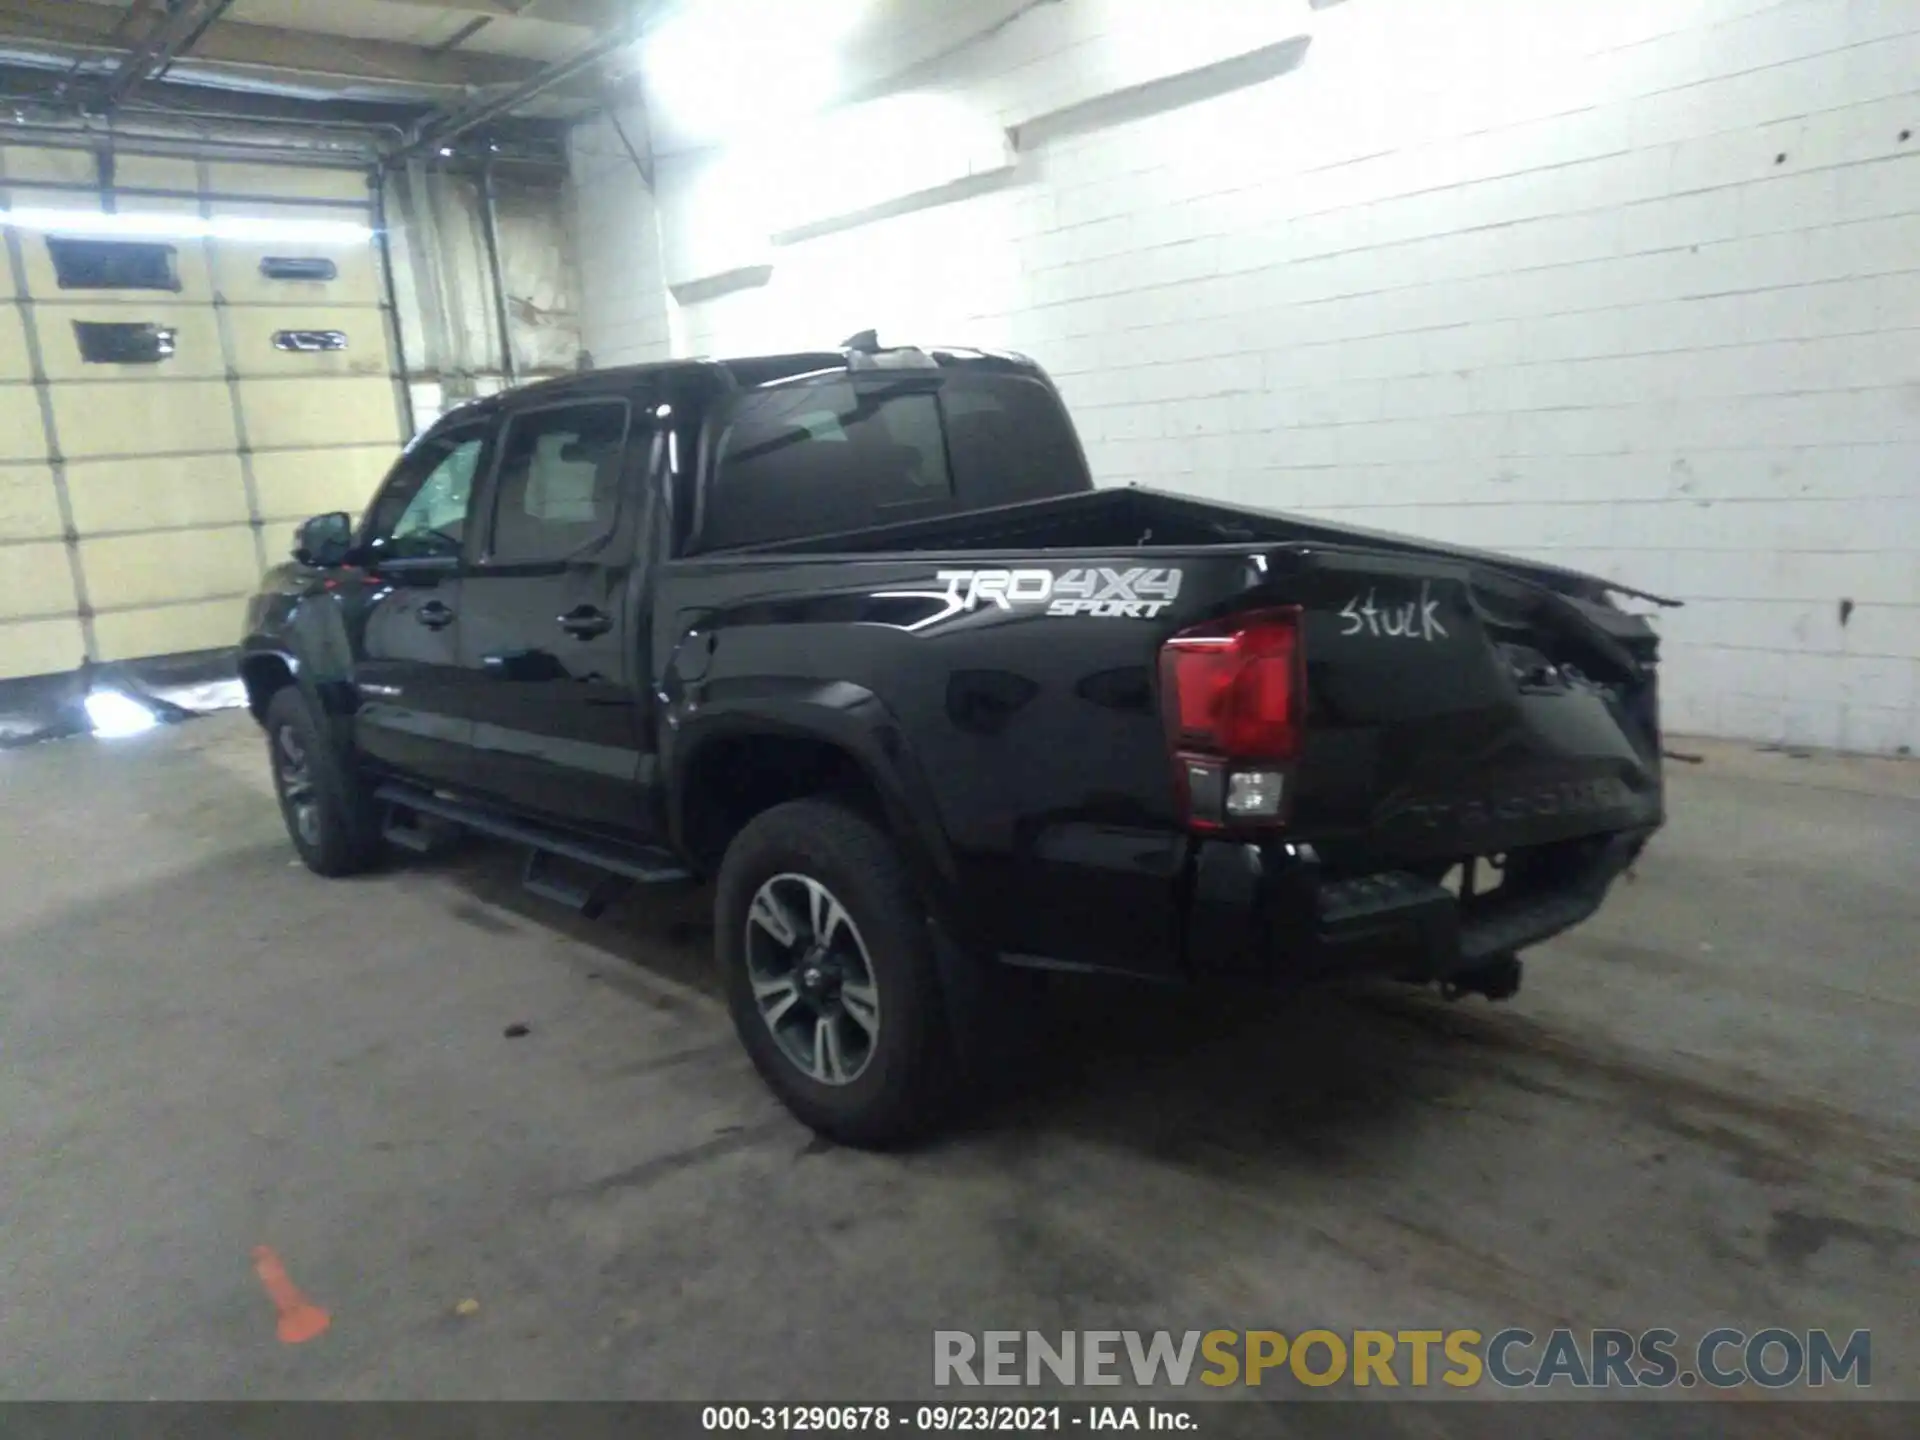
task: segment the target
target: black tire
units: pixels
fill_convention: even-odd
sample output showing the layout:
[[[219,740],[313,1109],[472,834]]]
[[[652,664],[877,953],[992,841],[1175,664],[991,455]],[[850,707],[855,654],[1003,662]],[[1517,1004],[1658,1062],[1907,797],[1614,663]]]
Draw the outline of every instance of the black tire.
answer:
[[[840,803],[809,798],[776,806],[755,817],[733,840],[719,869],[715,901],[715,943],[737,1032],[762,1078],[797,1118],[821,1134],[849,1145],[879,1149],[922,1137],[948,1118],[955,1073],[927,915],[888,836],[871,821]],[[764,886],[789,886],[795,879],[824,887],[847,914],[863,966],[847,961],[843,973],[856,978],[863,967],[877,995],[875,1026],[857,1074],[839,1083],[823,1083],[785,1048],[755,997],[754,969],[783,949],[769,934],[750,938],[750,914]],[[801,1032],[821,1014],[800,1009],[796,1020]],[[854,1026],[841,1031],[859,1041],[864,1027]]]
[[[368,788],[321,725],[304,695],[293,685],[285,685],[272,696],[263,719],[274,786],[290,839],[307,867],[322,876],[344,876],[368,869],[380,856],[382,845],[377,809]]]

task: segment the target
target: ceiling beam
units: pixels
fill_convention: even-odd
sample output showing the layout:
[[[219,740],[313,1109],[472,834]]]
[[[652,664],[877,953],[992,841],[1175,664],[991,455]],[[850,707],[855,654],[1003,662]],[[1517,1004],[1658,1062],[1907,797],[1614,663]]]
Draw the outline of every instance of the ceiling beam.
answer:
[[[414,45],[320,34],[225,19],[207,31],[194,47],[194,61],[357,82],[462,91],[489,86],[521,84],[542,73],[538,62],[477,52],[454,51],[438,54]],[[67,58],[90,53],[114,62],[127,50],[123,37],[116,43],[115,28],[124,10],[72,0],[0,0],[0,46],[11,40],[19,48],[39,48]]]
[[[512,115],[516,109],[582,75],[632,41],[630,33],[624,28],[607,33],[566,59],[549,66],[538,75],[502,94],[461,106],[451,106],[424,117],[410,127],[405,138],[389,158],[395,161],[426,150],[441,148],[461,135]]]
[[[141,25],[153,19],[163,0],[132,0],[112,29],[109,41],[116,45],[122,43],[122,38]],[[64,104],[74,83],[80,79],[88,63],[88,57],[84,54],[72,61],[64,77],[53,90],[50,99],[53,104]]]
[[[410,127],[404,141],[387,155],[389,165],[425,151],[441,149],[458,137],[512,116],[520,107],[591,72],[602,63],[634,44],[647,22],[664,7],[666,0],[635,0],[619,24],[602,33],[569,56],[544,67],[539,73],[507,92],[443,109],[423,117]]]
[[[143,81],[164,70],[180,55],[189,50],[232,4],[234,0],[188,0],[176,9],[161,12],[144,35],[99,86],[100,109],[108,112],[135,94]]]
[[[582,28],[598,29],[619,23],[625,10],[631,7],[622,0],[377,0],[382,4],[438,11],[451,11],[494,19],[523,18]]]
[[[200,146],[302,151],[359,149],[357,163],[373,160],[404,138],[406,127],[430,106],[424,99],[402,104],[344,100],[320,103],[291,96],[205,88],[179,81],[177,74],[148,81],[139,97],[121,106],[111,117],[81,117],[53,103],[47,90],[48,70],[19,68],[0,61],[0,94],[18,98],[0,106],[0,143],[43,143],[93,149],[105,147],[128,153],[157,153],[155,147]],[[489,126],[487,158],[496,163],[565,164],[565,121],[516,117]]]

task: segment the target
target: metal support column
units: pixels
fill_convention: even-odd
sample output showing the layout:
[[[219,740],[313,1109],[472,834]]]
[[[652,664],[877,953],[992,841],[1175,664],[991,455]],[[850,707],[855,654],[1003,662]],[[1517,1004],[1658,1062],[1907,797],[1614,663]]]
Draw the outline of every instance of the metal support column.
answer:
[[[386,173],[382,167],[375,167],[369,173],[373,225],[385,298],[384,306],[390,347],[395,369],[396,404],[403,433],[403,441],[411,441],[417,429],[396,286],[385,199]]]
[[[482,166],[482,227],[502,353],[504,378],[509,387],[516,382],[516,369],[498,237],[497,213],[492,161],[488,159]]]

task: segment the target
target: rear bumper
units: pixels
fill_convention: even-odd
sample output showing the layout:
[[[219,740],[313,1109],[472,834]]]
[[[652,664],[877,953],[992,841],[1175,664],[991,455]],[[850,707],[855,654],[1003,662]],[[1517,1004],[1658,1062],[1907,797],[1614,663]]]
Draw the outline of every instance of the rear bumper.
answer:
[[[1654,831],[1651,827],[1553,846],[1528,856],[1526,866],[1493,893],[1465,902],[1439,884],[1408,872],[1392,871],[1358,877],[1330,877],[1309,846],[1278,843],[1258,845],[1213,841],[1199,848],[1188,915],[1186,957],[1190,973],[1297,982],[1365,972],[1416,981],[1442,980],[1543,941],[1582,922],[1599,908],[1615,879],[1630,866]]]

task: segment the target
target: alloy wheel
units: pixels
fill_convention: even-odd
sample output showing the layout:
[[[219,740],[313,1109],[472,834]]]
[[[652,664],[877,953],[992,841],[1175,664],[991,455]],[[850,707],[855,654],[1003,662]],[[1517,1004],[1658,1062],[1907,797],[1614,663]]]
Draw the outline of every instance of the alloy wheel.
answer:
[[[847,910],[823,883],[809,876],[783,872],[761,884],[748,908],[745,954],[747,974],[757,1010],[784,1055],[808,1077],[824,1085],[841,1086],[856,1080],[871,1063],[880,1033],[881,1005],[874,971],[862,937]]]
[[[282,802],[298,836],[307,846],[319,846],[321,838],[320,800],[313,776],[311,762],[303,739],[294,725],[281,725],[274,736],[275,772],[279,785]]]

